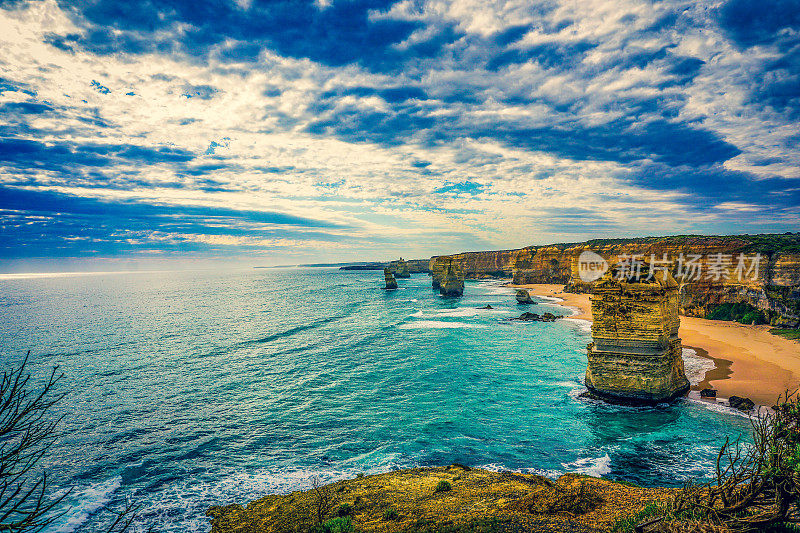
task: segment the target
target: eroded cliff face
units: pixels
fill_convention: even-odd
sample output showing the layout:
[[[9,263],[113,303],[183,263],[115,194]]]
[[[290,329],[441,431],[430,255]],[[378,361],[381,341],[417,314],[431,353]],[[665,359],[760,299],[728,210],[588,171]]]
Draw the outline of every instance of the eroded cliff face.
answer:
[[[468,252],[449,256],[460,264],[467,279],[512,277],[515,284],[540,283],[564,284],[569,292],[591,292],[593,283],[583,283],[578,274],[578,257],[586,250],[599,254],[612,264],[625,256],[638,256],[650,261],[651,255],[660,260],[667,256],[667,267],[674,276],[678,276],[679,259],[700,255],[698,268],[704,276],[690,283],[682,283],[679,292],[679,310],[682,315],[704,317],[717,306],[727,303],[747,303],[764,311],[773,325],[800,326],[800,234],[787,235],[654,237],[650,238],[598,240],[569,244],[557,244],[491,252]],[[741,281],[736,276],[717,280],[704,278],[716,253],[730,258],[731,271],[736,268],[739,253],[749,257],[760,254],[759,271],[745,275]],[[434,287],[438,287],[435,257],[430,260],[429,270],[434,278]]]
[[[551,245],[539,247],[529,247],[518,250],[512,251],[512,270],[514,282],[518,284],[537,283],[566,284],[570,280],[572,257],[569,253],[565,253],[567,245]]]
[[[533,283],[565,283],[567,292],[591,292],[593,284],[580,280],[578,258],[585,251],[593,251],[613,265],[622,258],[636,256],[649,261],[652,257],[661,262],[680,281],[679,310],[682,315],[704,317],[717,306],[727,303],[747,303],[765,312],[772,323],[778,325],[797,326],[800,322],[800,252],[775,251],[779,247],[800,249],[800,235],[782,236],[741,236],[727,237],[707,236],[601,240],[577,244],[526,248],[515,252],[514,282],[518,284]],[[729,277],[721,276],[717,279],[709,273],[721,257],[726,263]],[[684,274],[690,259],[700,277],[680,277],[682,268]],[[745,270],[740,278],[736,270],[741,253],[745,259]],[[749,270],[757,253],[759,258],[757,268]]]
[[[400,256],[399,260],[390,262],[389,268],[392,272],[396,278],[410,278],[410,271],[408,263]]]
[[[594,284],[592,295],[592,341],[587,348],[586,386],[595,394],[620,400],[655,403],[668,400],[688,390],[689,383],[685,375],[678,329],[678,285],[668,272],[657,272],[651,279],[632,282],[620,280],[617,272],[613,269]]]
[[[440,272],[441,267],[436,265],[439,258],[452,258],[460,267],[466,279],[509,278],[512,276],[513,270],[512,250],[495,251],[467,252],[446,256],[435,256],[431,258],[429,267],[432,277],[437,278],[437,268]]]

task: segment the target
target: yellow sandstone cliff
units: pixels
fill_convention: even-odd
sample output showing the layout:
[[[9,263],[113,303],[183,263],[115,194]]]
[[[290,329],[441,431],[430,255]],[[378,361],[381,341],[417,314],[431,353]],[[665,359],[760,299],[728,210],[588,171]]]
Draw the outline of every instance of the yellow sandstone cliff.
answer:
[[[592,294],[592,341],[587,348],[588,362],[586,374],[586,387],[597,395],[626,401],[655,403],[665,401],[683,393],[689,388],[681,355],[681,343],[678,337],[679,322],[678,311],[678,285],[668,271],[657,271],[652,275],[628,280],[616,265],[595,283]]]

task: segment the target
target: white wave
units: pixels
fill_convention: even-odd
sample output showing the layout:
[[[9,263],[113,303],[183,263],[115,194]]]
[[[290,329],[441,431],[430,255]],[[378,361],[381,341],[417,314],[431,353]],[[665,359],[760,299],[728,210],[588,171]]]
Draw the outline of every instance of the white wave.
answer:
[[[562,298],[552,296],[542,295],[531,295],[533,296],[540,299],[553,303],[559,303],[564,301],[564,299]]]
[[[45,533],[73,533],[93,515],[108,504],[113,494],[121,485],[121,477],[117,476],[101,483],[92,485],[77,493],[74,498],[75,502],[69,511],[45,529]]]
[[[738,416],[746,418],[750,418],[753,416],[753,412],[746,412],[735,409],[728,406],[726,398],[716,398],[716,401],[703,400],[697,396],[691,395],[686,399],[693,404],[721,414]],[[754,410],[756,414],[764,411],[762,410],[769,410],[769,408],[762,406],[758,406]]]
[[[583,333],[587,333],[587,334],[591,332],[591,328],[592,322],[588,320],[583,319],[567,318],[563,318],[562,321],[566,323],[576,325],[577,329]]]
[[[591,398],[583,397],[582,395],[587,392],[588,392],[588,388],[584,386],[580,386],[572,389],[568,394],[573,400],[584,401],[592,402],[599,401]]]
[[[409,316],[414,317],[421,317],[426,316],[434,318],[439,317],[458,317],[465,318],[488,314],[509,314],[510,311],[502,309],[485,309],[473,307],[459,307],[461,308],[433,310],[427,312],[419,311]]]
[[[509,296],[515,294],[515,289],[510,287],[499,284],[496,282],[489,282],[484,284],[480,284],[478,288],[480,289],[483,294],[488,294]]]
[[[596,458],[589,458],[579,459],[571,463],[562,463],[562,466],[569,471],[572,472],[588,475],[594,477],[601,477],[611,472],[611,459],[608,454],[607,454],[602,457]]]
[[[216,482],[201,481],[196,478],[189,478],[174,484],[161,494],[160,498],[139,509],[137,514],[145,519],[147,526],[155,526],[156,531],[168,533],[208,533],[210,524],[204,514],[209,506],[249,502],[270,494],[286,494],[299,490],[306,490],[312,487],[313,479],[317,478],[325,484],[356,477],[359,472],[369,475],[392,470],[393,464],[369,469],[321,470],[295,470],[240,472],[231,474]]]
[[[524,468],[514,469],[510,469],[499,463],[487,463],[489,464],[480,465],[475,468],[478,468],[488,470],[494,472],[509,472],[538,475],[552,479],[556,479],[566,472],[550,469]]]
[[[421,320],[419,321],[411,322],[400,325],[398,328],[403,329],[471,329],[486,328],[486,325],[461,322],[450,322],[431,320]]]
[[[684,363],[686,377],[692,385],[696,385],[704,380],[706,373],[716,368],[714,361],[708,358],[699,356],[695,350],[683,347],[682,351],[682,355]]]

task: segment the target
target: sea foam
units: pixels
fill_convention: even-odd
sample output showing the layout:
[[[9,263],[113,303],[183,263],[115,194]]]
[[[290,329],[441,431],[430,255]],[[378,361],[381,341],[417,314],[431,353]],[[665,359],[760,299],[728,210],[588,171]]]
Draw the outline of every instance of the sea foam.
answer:
[[[682,352],[682,356],[684,361],[685,373],[691,385],[696,385],[702,382],[705,378],[706,373],[716,368],[716,366],[713,360],[698,355],[696,351],[690,348],[683,347]]]
[[[402,324],[397,328],[402,329],[474,329],[485,328],[488,326],[481,324],[475,324],[463,322],[451,322],[431,320],[421,320]]]
[[[44,530],[45,533],[73,533],[93,515],[102,509],[109,503],[114,492],[120,488],[122,479],[119,475],[103,482],[92,485],[78,492],[74,498],[75,502],[69,511]]]
[[[611,472],[611,457],[606,453],[605,456],[593,458],[582,458],[570,463],[562,463],[562,465],[567,471],[577,473],[583,474],[594,477],[601,477]]]

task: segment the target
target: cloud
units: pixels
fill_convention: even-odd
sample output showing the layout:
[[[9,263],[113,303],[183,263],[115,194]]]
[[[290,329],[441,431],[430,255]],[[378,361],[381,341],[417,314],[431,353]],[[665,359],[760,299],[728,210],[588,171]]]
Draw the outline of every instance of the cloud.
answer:
[[[541,1],[413,0],[370,2],[363,0],[248,2],[151,2],[127,4],[109,0],[14,2],[0,3],[4,45],[0,50],[0,199],[6,252],[21,257],[35,249],[51,254],[209,253],[220,248],[241,254],[262,248],[332,249],[422,256],[474,248],[503,248],[624,233],[701,232],[759,231],[786,228],[798,223],[800,160],[796,122],[800,112],[800,52],[797,2],[777,0],[762,10],[740,0],[656,2],[633,0]],[[60,203],[70,209],[43,209]]]

